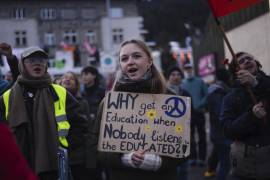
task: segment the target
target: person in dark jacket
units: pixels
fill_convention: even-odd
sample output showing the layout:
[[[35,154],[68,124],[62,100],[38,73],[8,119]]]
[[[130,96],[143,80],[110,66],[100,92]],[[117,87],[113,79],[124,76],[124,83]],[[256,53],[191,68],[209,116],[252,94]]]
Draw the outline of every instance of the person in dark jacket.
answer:
[[[175,66],[176,67],[171,67],[168,71],[168,78],[167,87],[169,88],[177,94],[177,95],[190,97],[190,94],[185,90],[181,87],[182,81],[184,78],[183,72],[182,72],[180,68]]]
[[[8,65],[9,65],[12,76],[12,80],[11,82],[7,82],[9,81],[3,79],[2,75],[1,73],[0,82],[0,95],[12,86],[16,80],[19,74],[18,64],[16,56],[15,57],[12,53],[12,49],[10,45],[6,43],[0,43],[0,56],[3,55],[6,57]]]
[[[89,124],[93,124],[93,122],[89,122],[90,120],[90,116],[89,107],[87,101],[83,99],[80,93],[80,84],[78,79],[76,75],[72,72],[67,72],[61,77],[60,84],[64,87],[76,98],[80,105],[79,111],[82,115],[86,117],[87,121],[81,121],[76,118],[74,119],[69,119],[71,127],[68,136],[69,145],[68,149],[69,153],[69,163],[71,170],[72,176],[74,180],[84,180],[91,179],[91,175],[89,172],[90,170],[86,168],[86,154],[88,153],[86,149],[86,143],[88,138],[89,130]],[[96,158],[93,155],[92,158]]]
[[[235,142],[231,146],[231,160],[234,179],[241,180],[270,179],[270,173],[269,169],[270,165],[270,103],[270,77],[265,74],[261,69],[261,65],[251,54],[244,52],[240,52],[236,54],[237,59],[231,62],[237,61],[239,67],[235,66],[235,62],[230,64],[230,69],[234,76],[235,82],[234,88],[229,94],[224,97],[221,113],[221,117],[222,126],[225,136]],[[256,99],[253,99],[248,90],[252,92]]]
[[[105,88],[101,86],[100,79],[101,76],[96,68],[92,66],[87,66],[82,69],[81,75],[83,87],[82,93],[82,97],[87,100],[88,103],[90,108],[89,111],[90,111],[90,115],[93,121],[96,119],[97,112],[98,108],[98,106],[104,97],[105,95]]]
[[[28,166],[26,161],[20,151],[18,147],[12,134],[6,125],[2,122],[0,122],[0,147],[1,145],[0,152],[0,179],[3,180],[37,180],[37,178]]]
[[[139,40],[130,40],[125,42],[121,45],[119,58],[120,68],[120,73],[116,80],[112,90],[117,91],[144,93],[164,94],[168,93],[164,79],[153,64],[153,59],[149,50],[145,43]],[[111,153],[99,152],[99,162],[109,170],[109,180],[120,180],[124,179],[135,180],[147,180],[151,179],[162,180],[168,179],[172,180],[176,180],[176,166],[182,161],[175,158],[171,158],[149,153],[140,149],[139,151],[128,153]],[[101,104],[98,115],[98,120],[94,130],[97,137],[99,132],[102,110],[103,112],[103,104]]]
[[[72,119],[75,117],[79,120],[85,120],[80,114],[77,114],[78,102],[61,86],[52,84],[51,78],[47,71],[48,56],[45,51],[37,47],[30,47],[21,53],[21,59],[19,62],[19,68],[20,74],[12,88],[4,93],[0,100],[0,111],[1,115],[9,125],[16,139],[18,145],[22,153],[30,166],[41,180],[46,179],[58,179],[58,165],[57,156],[59,146],[67,147],[68,143],[66,137],[70,126],[67,119]]]
[[[182,79],[183,81],[184,77],[183,73],[179,67],[175,66],[173,67],[171,67],[168,71],[168,78],[167,87],[174,91],[176,95],[182,96],[191,97],[189,93],[181,87]],[[177,179],[183,180],[187,180],[188,178],[188,163],[186,159],[182,161],[177,168]]]
[[[230,151],[230,140],[226,139],[222,131],[220,118],[219,117],[221,109],[222,101],[224,96],[229,93],[230,89],[231,81],[231,77],[229,71],[225,69],[218,69],[216,72],[216,79],[215,83],[211,84],[208,89],[208,93],[207,97],[209,114],[210,118],[210,138],[213,145],[213,148],[208,158],[207,165],[207,171],[204,173],[204,177],[211,177],[215,175],[215,171],[217,168],[216,180],[225,180],[227,177],[230,169],[230,165],[229,161],[230,161],[229,155]]]
[[[88,101],[90,117],[89,130],[92,131],[93,127],[93,122],[94,124],[97,120],[97,113],[99,105],[104,97],[105,95],[105,89],[101,84],[100,80],[101,76],[96,68],[92,66],[87,66],[82,69],[81,75],[83,87],[81,93],[83,98]],[[96,165],[96,158],[91,154],[95,153],[95,147],[93,143],[93,139],[89,138],[87,138],[87,158],[86,156],[87,162],[87,168],[91,169],[92,178],[98,180],[102,179],[102,174],[105,170],[100,167]]]

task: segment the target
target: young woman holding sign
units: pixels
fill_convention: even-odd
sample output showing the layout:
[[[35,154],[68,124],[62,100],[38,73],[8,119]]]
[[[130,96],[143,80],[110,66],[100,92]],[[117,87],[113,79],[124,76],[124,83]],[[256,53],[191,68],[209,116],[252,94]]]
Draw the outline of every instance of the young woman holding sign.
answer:
[[[130,40],[124,42],[121,46],[119,56],[119,62],[121,71],[119,76],[116,80],[113,87],[113,91],[118,91],[142,93],[165,94],[171,93],[167,90],[164,78],[158,71],[154,65],[150,50],[145,44],[145,43],[139,40]],[[166,179],[171,180],[176,180],[176,166],[180,163],[181,159],[170,158],[149,153],[145,150],[141,150],[127,154],[119,153],[111,153],[99,152],[99,162],[108,169],[109,180],[127,180],[125,179],[134,180],[151,180],[149,179],[162,180]],[[102,110],[103,112],[103,104],[101,104],[98,116],[99,120],[94,133],[98,137]]]

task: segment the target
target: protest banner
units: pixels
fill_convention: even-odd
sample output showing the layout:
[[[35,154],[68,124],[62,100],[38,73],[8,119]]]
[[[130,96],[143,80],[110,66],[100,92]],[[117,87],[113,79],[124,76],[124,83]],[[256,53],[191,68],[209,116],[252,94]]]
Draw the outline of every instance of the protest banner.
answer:
[[[150,153],[177,158],[187,157],[190,153],[190,129],[191,107],[191,101],[189,97],[159,94],[147,94],[123,92],[114,92],[112,91],[107,93],[105,100],[100,129],[98,151],[128,153],[140,150],[146,150],[147,153]]]

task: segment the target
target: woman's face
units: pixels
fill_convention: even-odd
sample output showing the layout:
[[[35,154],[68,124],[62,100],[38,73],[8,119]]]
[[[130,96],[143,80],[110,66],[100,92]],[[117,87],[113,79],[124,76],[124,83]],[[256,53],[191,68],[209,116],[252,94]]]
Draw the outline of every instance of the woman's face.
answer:
[[[77,86],[76,83],[75,76],[74,78],[73,74],[69,73],[66,73],[62,76],[61,85],[67,89],[68,91],[76,93],[73,91],[76,91]]]
[[[256,74],[258,70],[258,68],[255,60],[253,56],[249,54],[246,54],[246,53],[242,55],[237,59],[239,66],[240,69],[247,70],[252,74]]]
[[[87,86],[90,86],[94,84],[95,82],[95,78],[97,77],[90,72],[85,72],[83,73],[82,74],[82,83]]]
[[[139,45],[132,43],[130,43],[123,46],[120,51],[120,65],[123,73],[128,76],[131,80],[137,80],[141,79],[150,67],[152,65],[152,61],[143,50],[143,49],[138,46]]]

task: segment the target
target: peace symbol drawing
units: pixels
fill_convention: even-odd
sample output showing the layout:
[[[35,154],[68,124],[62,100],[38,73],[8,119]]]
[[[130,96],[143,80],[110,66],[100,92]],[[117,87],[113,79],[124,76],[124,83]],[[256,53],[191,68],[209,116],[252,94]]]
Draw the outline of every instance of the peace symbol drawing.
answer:
[[[168,98],[165,102],[166,106],[170,104],[172,108],[171,108],[167,110],[165,110],[165,114],[168,116],[176,118],[181,117],[185,114],[187,109],[184,100],[178,97],[172,97]]]

